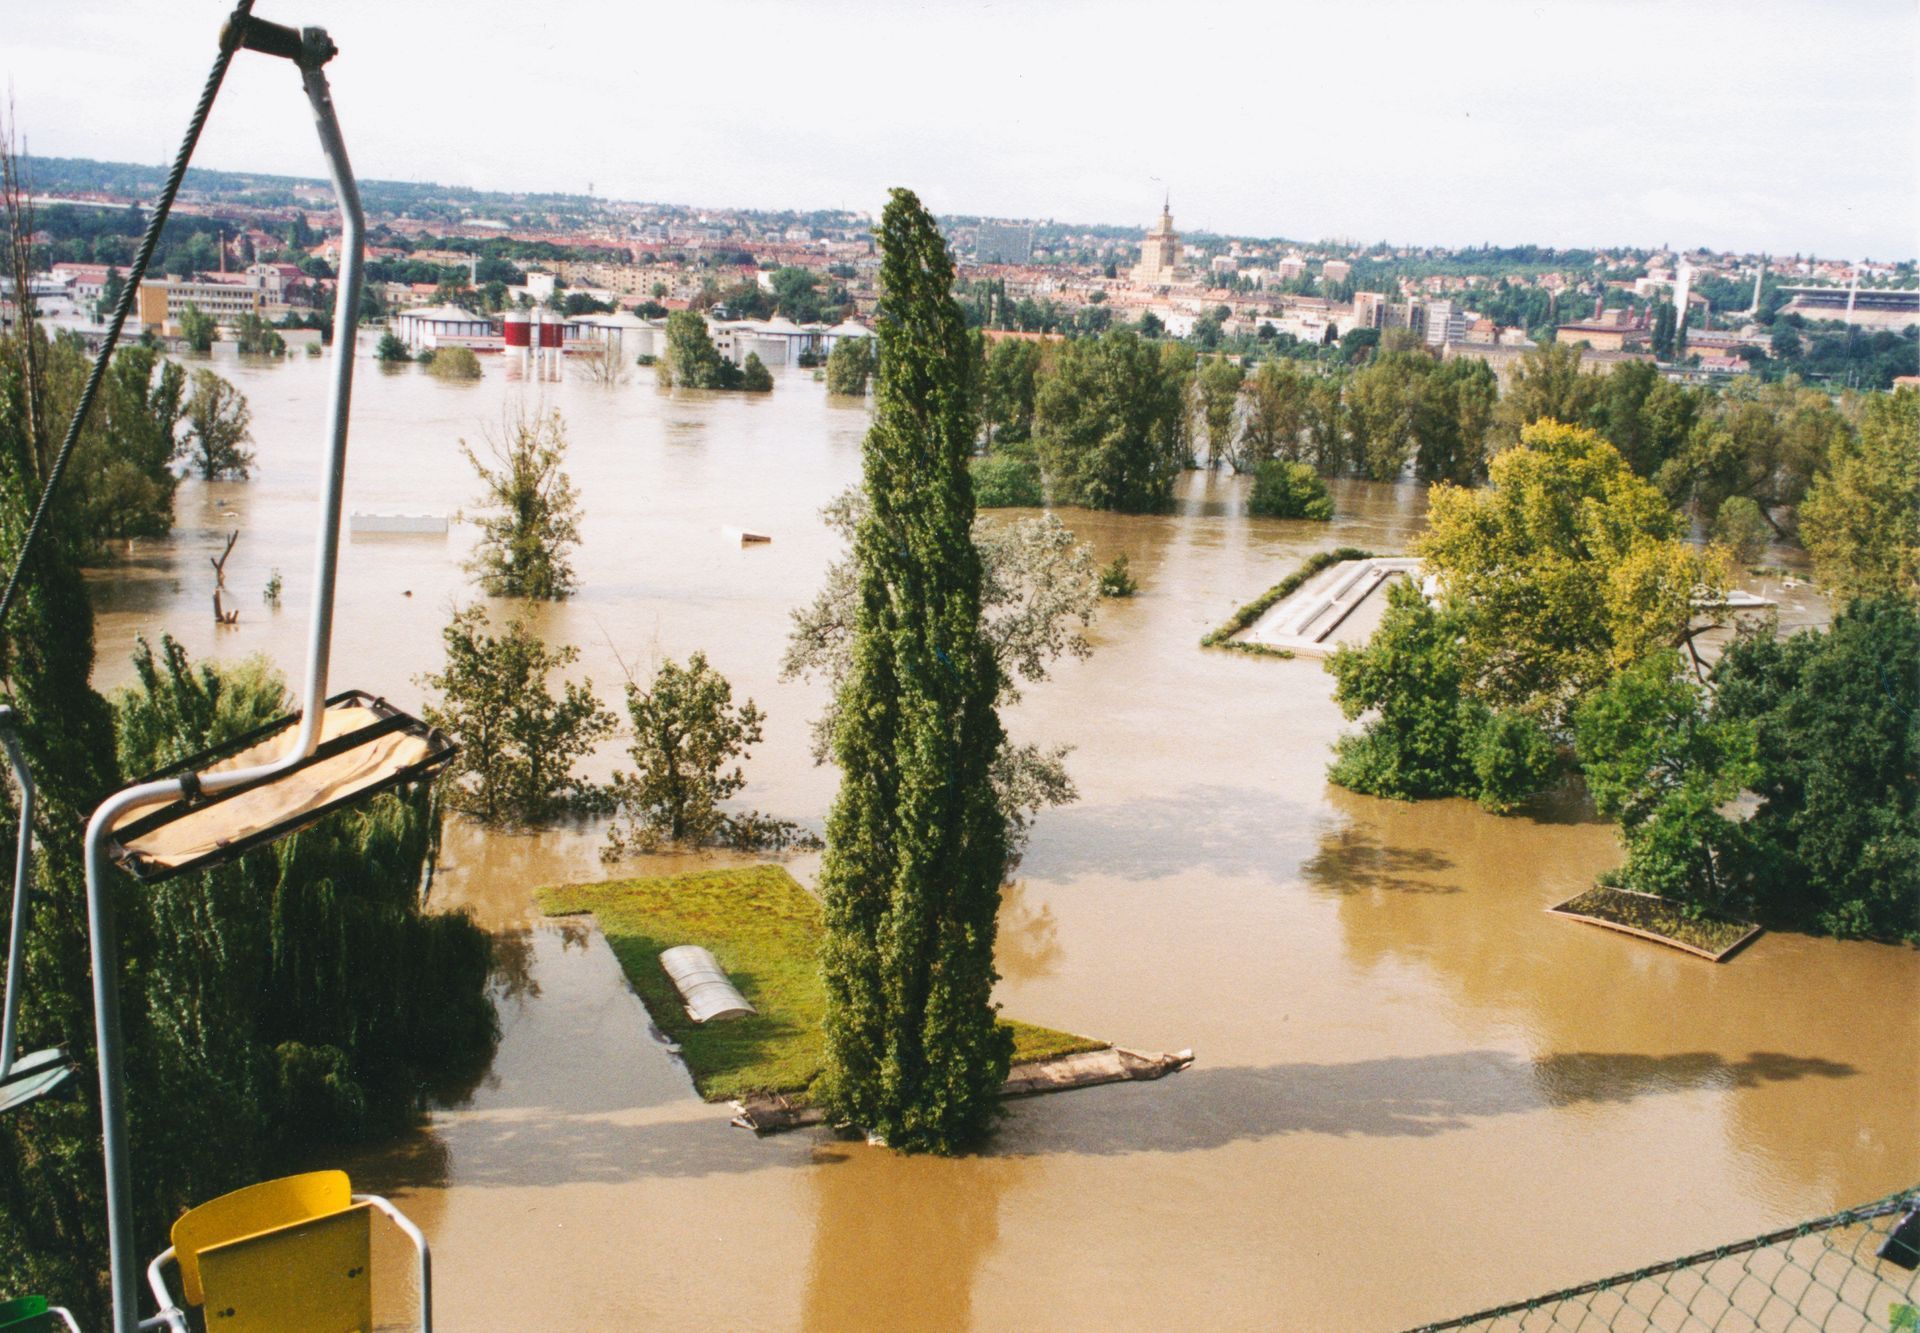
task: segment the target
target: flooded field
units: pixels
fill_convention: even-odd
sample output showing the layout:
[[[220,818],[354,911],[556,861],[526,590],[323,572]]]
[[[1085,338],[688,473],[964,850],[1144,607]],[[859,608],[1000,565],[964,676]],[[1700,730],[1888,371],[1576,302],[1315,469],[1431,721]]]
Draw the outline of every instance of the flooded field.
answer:
[[[1613,833],[1571,797],[1504,819],[1457,800],[1406,806],[1354,796],[1325,783],[1327,748],[1343,726],[1320,664],[1199,651],[1198,637],[1313,551],[1338,544],[1397,553],[1422,520],[1417,488],[1339,483],[1332,525],[1246,518],[1238,480],[1192,475],[1169,517],[1062,514],[1103,561],[1127,553],[1142,592],[1103,606],[1090,661],[1066,663],[1007,720],[1016,738],[1071,743],[1080,803],[1042,816],[1002,917],[1001,1000],[1019,1016],[1132,1046],[1197,1050],[1195,1067],[1157,1084],[1110,1087],[1014,1104],[990,1154],[954,1161],[906,1159],[814,1132],[758,1141],[693,1096],[598,937],[579,922],[541,922],[530,898],[538,884],[601,875],[597,826],[510,837],[450,827],[435,904],[466,907],[499,934],[502,1041],[490,1071],[407,1140],[349,1164],[359,1185],[391,1193],[430,1233],[444,1327],[1115,1327],[1169,1323],[1293,1329],[1391,1329],[1659,1259],[1881,1195],[1920,1177],[1920,953],[1770,933],[1724,967],[1544,914],[1618,858]],[[776,679],[790,609],[811,598],[838,546],[816,511],[856,477],[865,413],[790,370],[769,398],[659,393],[646,370],[618,388],[516,379],[497,361],[471,386],[368,365],[357,386],[349,510],[445,514],[471,502],[477,487],[455,441],[478,441],[515,404],[564,412],[585,513],[576,599],[534,612],[545,634],[581,647],[580,668],[612,703],[626,671],[699,649],[769,716],[745,797],[756,807],[820,827],[836,778],[808,760],[807,729],[823,690]],[[96,581],[103,684],[122,683],[134,634],[170,631],[197,655],[266,652],[290,670],[301,660],[324,398],[323,362],[222,366],[252,400],[260,468],[251,482],[182,487],[177,537]],[[447,536],[358,538],[345,543],[334,679],[416,705],[451,606],[470,597],[461,566],[471,528]],[[212,624],[210,555],[239,528],[227,578],[239,626]],[[269,610],[258,592],[275,567],[286,578],[284,609]],[[770,533],[770,545],[742,549],[727,527]],[[692,858],[657,857],[631,868],[683,869]]]

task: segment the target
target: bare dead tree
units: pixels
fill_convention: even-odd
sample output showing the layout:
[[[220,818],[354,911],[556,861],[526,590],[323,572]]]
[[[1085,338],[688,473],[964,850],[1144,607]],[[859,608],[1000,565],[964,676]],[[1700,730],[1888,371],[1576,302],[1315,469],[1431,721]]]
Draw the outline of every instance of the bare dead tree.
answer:
[[[214,615],[217,624],[231,626],[238,623],[238,608],[228,611],[224,610],[221,595],[226,586],[224,580],[224,566],[236,544],[239,532],[235,529],[227,538],[223,552],[219,557],[208,557],[216,573],[216,587],[213,593]]]

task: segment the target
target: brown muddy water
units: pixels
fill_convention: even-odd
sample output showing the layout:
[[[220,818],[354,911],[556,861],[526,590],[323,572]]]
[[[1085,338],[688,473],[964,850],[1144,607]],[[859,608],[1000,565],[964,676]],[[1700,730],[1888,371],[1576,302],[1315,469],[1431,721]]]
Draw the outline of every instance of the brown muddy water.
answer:
[[[1014,1104],[990,1153],[956,1161],[907,1159],[810,1131],[758,1142],[692,1094],[598,936],[579,922],[540,922],[530,898],[538,884],[599,875],[597,826],[515,837],[451,828],[435,904],[466,907],[500,934],[500,1048],[485,1076],[406,1141],[348,1162],[359,1185],[393,1194],[431,1235],[442,1327],[1116,1327],[1188,1323],[1291,1329],[1391,1329],[1656,1260],[1878,1196],[1920,1178],[1920,954],[1772,933],[1723,966],[1543,914],[1618,858],[1611,831],[1571,798],[1504,819],[1457,801],[1399,806],[1330,789],[1323,768],[1341,723],[1320,664],[1199,651],[1199,636],[1314,550],[1340,543],[1396,552],[1422,520],[1414,488],[1341,484],[1331,526],[1246,518],[1239,482],[1193,475],[1171,517],[1063,514],[1104,560],[1126,552],[1143,590],[1102,608],[1090,661],[1065,664],[1008,719],[1014,736],[1073,744],[1080,802],[1042,817],[1003,916],[1001,999],[1018,1016],[1139,1047],[1197,1050],[1194,1068],[1157,1084],[1109,1087]],[[865,413],[790,370],[769,398],[660,393],[645,370],[621,387],[531,382],[492,360],[478,385],[365,367],[357,388],[350,510],[447,513],[477,489],[456,449],[518,403],[563,410],[585,509],[577,598],[536,613],[611,702],[625,670],[700,649],[770,716],[748,771],[751,804],[820,826],[835,778],[807,760],[807,729],[822,690],[776,680],[789,611],[812,595],[837,547],[816,510],[856,477]],[[325,381],[319,360],[223,367],[253,401],[260,465],[251,482],[182,488],[178,535],[97,582],[103,684],[123,683],[132,636],[170,631],[197,654],[266,652],[291,670],[300,662]],[[471,528],[446,537],[353,538],[344,546],[335,687],[362,686],[417,704],[417,674],[435,667]],[[214,628],[208,558],[230,527],[242,532],[227,575],[242,623]],[[284,609],[268,610],[258,591],[276,566],[286,578]],[[770,532],[770,546],[741,549],[727,526]]]

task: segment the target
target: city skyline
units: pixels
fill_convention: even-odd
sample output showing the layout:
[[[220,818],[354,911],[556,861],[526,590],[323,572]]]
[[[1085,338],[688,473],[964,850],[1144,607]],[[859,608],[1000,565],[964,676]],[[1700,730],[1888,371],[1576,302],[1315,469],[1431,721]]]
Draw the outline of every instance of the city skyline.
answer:
[[[1046,5],[1012,15],[992,6],[933,5],[904,15],[831,4],[797,14],[757,2],[644,16],[574,5],[568,23],[488,0],[466,6],[460,26],[358,0],[318,0],[268,16],[329,27],[344,53],[329,71],[362,175],[497,190],[551,190],[715,208],[876,210],[890,184],[909,184],[940,213],[1144,226],[1170,188],[1182,231],[1420,245],[1663,246],[1900,260],[1916,254],[1914,62],[1920,12],[1898,0],[1819,6],[1785,1],[1741,9],[1618,2],[1549,8],[1485,1],[1438,10],[1375,3],[1372,22],[1319,4],[1255,10],[1204,4],[1142,65],[1136,50],[1150,9]],[[5,67],[20,131],[31,153],[152,162],[170,156],[228,5],[195,0],[160,26],[140,7],[95,2],[16,15]],[[307,177],[319,171],[307,119],[269,62],[237,62],[195,161],[202,166]]]

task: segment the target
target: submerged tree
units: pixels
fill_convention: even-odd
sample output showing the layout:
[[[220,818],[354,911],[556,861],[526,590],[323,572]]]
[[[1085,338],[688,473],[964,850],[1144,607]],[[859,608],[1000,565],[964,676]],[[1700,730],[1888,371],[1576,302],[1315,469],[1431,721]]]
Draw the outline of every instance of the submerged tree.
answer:
[[[1051,513],[1010,523],[975,520],[973,541],[982,565],[981,632],[991,646],[999,669],[999,705],[1008,707],[1020,700],[1019,684],[1046,681],[1052,663],[1065,654],[1084,659],[1093,651],[1084,631],[1091,624],[1101,593],[1101,577],[1091,550]],[[857,571],[851,558],[830,565],[825,584],[812,603],[793,612],[793,625],[782,664],[783,679],[824,677],[833,688],[828,709],[813,725],[813,757],[821,765],[831,760],[842,711],[843,687],[851,672],[859,600]],[[1004,743],[992,771],[1008,827],[1008,875],[1016,863],[1033,820],[1042,809],[1074,802],[1078,792],[1064,765],[1071,746],[1046,746]],[[852,542],[868,507],[860,491],[848,491],[823,510],[827,525]],[[982,463],[1010,462],[991,458],[973,462],[974,482],[981,484]]]
[[[696,389],[730,389],[739,383],[740,371],[721,355],[711,339],[704,317],[694,310],[671,312],[666,323],[666,352],[656,363],[662,385]]]
[[[426,721],[452,735],[462,748],[443,776],[451,807],[485,824],[533,825],[569,812],[603,804],[599,791],[574,773],[575,761],[614,732],[615,720],[594,695],[590,681],[565,682],[557,696],[549,686],[549,676],[577,661],[578,649],[570,645],[551,647],[540,638],[525,615],[515,617],[499,635],[489,634],[486,610],[478,604],[456,612],[443,632],[447,658],[441,672],[424,676],[420,682],[439,692],[441,701],[425,710]]]
[[[192,351],[203,353],[209,352],[217,332],[217,325],[213,318],[200,310],[197,305],[190,302],[182,312],[178,322],[181,337]]]
[[[607,859],[664,845],[700,846],[718,844],[745,847],[779,845],[808,838],[794,825],[752,812],[729,812],[720,807],[746,785],[741,763],[760,740],[764,716],[751,700],[735,706],[730,683],[696,650],[683,666],[668,660],[661,664],[648,688],[628,682],[627,707],[633,731],[634,774],[615,773],[610,793],[617,814],[603,857]]]
[[[203,480],[247,477],[255,456],[245,447],[250,441],[251,410],[244,395],[236,387],[209,369],[194,371],[191,392],[185,406],[190,456],[194,467]]]
[[[872,340],[865,337],[839,337],[836,341],[826,360],[825,379],[828,393],[863,398],[866,394],[873,366]]]
[[[967,462],[976,433],[970,347],[953,291],[953,262],[934,220],[910,191],[894,190],[878,230],[882,258],[875,418],[863,447],[866,502],[854,544],[857,593],[850,671],[840,694],[835,752],[844,774],[831,814],[821,879],[828,932],[823,961],[827,993],[825,1103],[837,1120],[863,1126],[902,1149],[952,1152],[981,1138],[992,1126],[1011,1056],[1011,1034],[996,1021],[993,953],[1007,834],[991,772],[1004,742],[996,710],[1000,674],[980,623],[982,567],[971,537],[973,506]]]
[[[1841,440],[1833,450],[1829,470],[1814,480],[1801,511],[1801,532],[1820,580],[1838,603],[1861,596],[1892,595],[1913,599],[1920,596],[1920,444],[1920,392],[1904,388],[1894,395],[1875,394],[1868,400],[1858,438]]]
[[[488,594],[554,600],[572,594],[576,582],[569,554],[579,539],[579,497],[563,467],[567,445],[564,424],[557,410],[543,417],[510,414],[500,431],[485,435],[492,466],[463,440],[460,446],[484,485],[483,508],[477,519],[482,535],[467,566]]]

